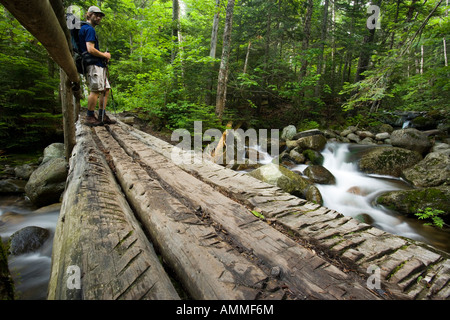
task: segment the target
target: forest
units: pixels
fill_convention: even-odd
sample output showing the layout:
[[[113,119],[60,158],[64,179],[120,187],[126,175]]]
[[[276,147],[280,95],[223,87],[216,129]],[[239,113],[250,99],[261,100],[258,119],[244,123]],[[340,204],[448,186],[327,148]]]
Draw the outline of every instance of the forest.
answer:
[[[448,0],[375,0],[370,3],[359,0],[112,0],[94,1],[71,0],[62,2],[68,11],[75,8],[82,18],[90,5],[99,6],[106,15],[97,31],[102,51],[108,50],[112,56],[109,67],[113,99],[108,106],[109,112],[133,112],[157,130],[169,132],[177,128],[192,129],[194,121],[203,120],[203,128],[223,128],[231,120],[252,128],[280,128],[291,123],[299,129],[323,128],[368,123],[384,112],[412,110],[417,111],[446,109],[450,100],[450,70],[448,66],[448,40],[450,25]],[[60,71],[45,49],[5,8],[0,9],[0,150],[28,148],[45,144],[61,132],[62,113],[59,93]],[[81,104],[86,106],[85,96]]]

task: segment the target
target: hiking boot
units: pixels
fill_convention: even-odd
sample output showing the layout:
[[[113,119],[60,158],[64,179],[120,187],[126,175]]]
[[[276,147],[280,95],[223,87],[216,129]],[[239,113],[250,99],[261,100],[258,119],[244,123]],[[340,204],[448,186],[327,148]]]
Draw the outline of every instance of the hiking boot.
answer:
[[[98,126],[100,126],[104,124],[100,121],[94,116],[87,116],[85,121],[84,124],[91,127]]]
[[[115,124],[118,122],[115,120],[113,120],[109,118],[106,114],[104,114],[103,119],[103,123],[106,124]]]

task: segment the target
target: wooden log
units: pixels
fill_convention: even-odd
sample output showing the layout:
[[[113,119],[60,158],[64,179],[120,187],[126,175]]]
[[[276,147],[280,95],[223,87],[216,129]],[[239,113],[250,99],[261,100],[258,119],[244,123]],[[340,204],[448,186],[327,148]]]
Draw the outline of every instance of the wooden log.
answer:
[[[219,237],[216,230],[208,221],[204,221],[196,214],[195,209],[188,208],[164,189],[157,180],[151,178],[147,172],[125,152],[104,128],[98,127],[95,129],[116,170],[116,174],[128,199],[133,206],[141,221],[165,260],[176,273],[178,277],[193,298],[198,299],[224,299],[231,300],[264,298],[270,296],[270,292],[264,292],[268,275],[257,266],[254,261],[250,261],[234,248]]]
[[[71,82],[79,83],[80,79],[75,64],[72,57],[68,41],[66,35],[61,26],[57,16],[49,1],[8,0],[0,0],[5,7],[29,32],[41,42],[55,62],[66,72]]]
[[[78,123],[77,128],[77,142],[70,161],[70,170],[59,219],[55,233],[52,257],[52,267],[47,299],[75,299],[98,300],[123,299],[180,299],[162,266],[153,248],[135,218],[102,154],[94,143],[91,129]]]
[[[264,222],[256,218],[247,208],[227,197],[210,186],[182,170],[169,159],[155,151],[135,137],[127,133],[118,126],[111,126],[110,129],[113,136],[129,154],[137,158],[154,172],[161,181],[170,186],[171,191],[190,202],[192,207],[200,207],[233,238],[235,242],[241,245],[245,249],[251,250],[263,263],[271,268],[279,267],[283,270],[281,274],[282,280],[289,284],[289,289],[302,298],[327,299],[375,299],[380,298],[367,289],[363,281],[343,272],[320,257],[312,251],[301,246]]]
[[[228,196],[251,208],[257,208],[266,217],[315,247],[316,251],[323,251],[338,258],[342,262],[346,264],[348,269],[355,269],[361,274],[366,274],[369,267],[376,264],[390,275],[389,279],[383,278],[382,284],[385,289],[398,299],[448,299],[450,290],[450,274],[449,269],[450,261],[445,253],[437,253],[436,250],[423,243],[396,236],[353,219],[344,219],[342,214],[284,193],[279,188],[269,185],[247,175],[231,171],[211,162],[205,161],[200,164],[196,163],[178,163],[179,167],[202,180]],[[131,127],[119,123],[122,129],[128,132],[142,142],[168,159],[173,155],[176,147],[155,137]],[[426,265],[426,271],[416,267],[417,272],[406,281],[400,280],[391,274],[401,269],[409,270],[407,259],[399,261],[398,256],[406,251],[414,251],[414,256]],[[394,268],[384,267],[385,264],[393,263]],[[420,281],[420,279],[433,279],[428,281]]]

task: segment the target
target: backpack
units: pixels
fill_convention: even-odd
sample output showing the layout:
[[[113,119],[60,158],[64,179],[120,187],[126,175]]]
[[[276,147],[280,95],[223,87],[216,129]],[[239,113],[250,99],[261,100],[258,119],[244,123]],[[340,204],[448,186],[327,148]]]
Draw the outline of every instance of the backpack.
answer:
[[[92,64],[96,64],[100,59],[92,55],[87,52],[81,52],[79,45],[79,32],[82,26],[90,23],[83,21],[79,21],[79,28],[75,27],[70,28],[70,34],[71,42],[73,50],[73,59],[77,69],[78,73],[85,75],[87,70],[87,66]],[[72,13],[68,13],[66,18],[70,21],[70,19],[74,19],[74,18]]]
[[[79,46],[79,32],[82,26],[88,23],[84,21],[77,21],[75,17],[72,13],[68,13],[66,16],[67,21],[75,21],[81,23],[77,26],[72,26],[69,28],[72,48],[73,50],[73,54],[72,54],[74,62],[78,72],[79,73],[84,75],[85,74],[87,69],[87,65],[84,60],[83,58],[83,54],[80,49]]]

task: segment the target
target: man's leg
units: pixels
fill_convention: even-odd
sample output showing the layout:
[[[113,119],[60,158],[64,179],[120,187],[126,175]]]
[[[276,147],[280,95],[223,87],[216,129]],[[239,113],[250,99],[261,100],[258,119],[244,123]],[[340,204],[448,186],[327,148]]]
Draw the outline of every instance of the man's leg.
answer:
[[[106,107],[108,99],[110,89],[108,88],[107,87],[100,97],[99,115],[99,119],[101,122],[102,120],[104,124],[115,124],[117,123],[116,120],[113,120],[108,117],[106,113]]]
[[[102,92],[101,93],[99,97],[99,120],[102,121],[102,115],[106,114],[105,113],[107,102],[108,101],[109,89],[107,89]]]
[[[95,115],[94,111],[95,111],[99,95],[99,92],[93,91],[91,91],[88,97],[88,109],[87,113],[86,124],[90,126],[96,126],[101,125],[101,123],[97,118],[96,120]]]

